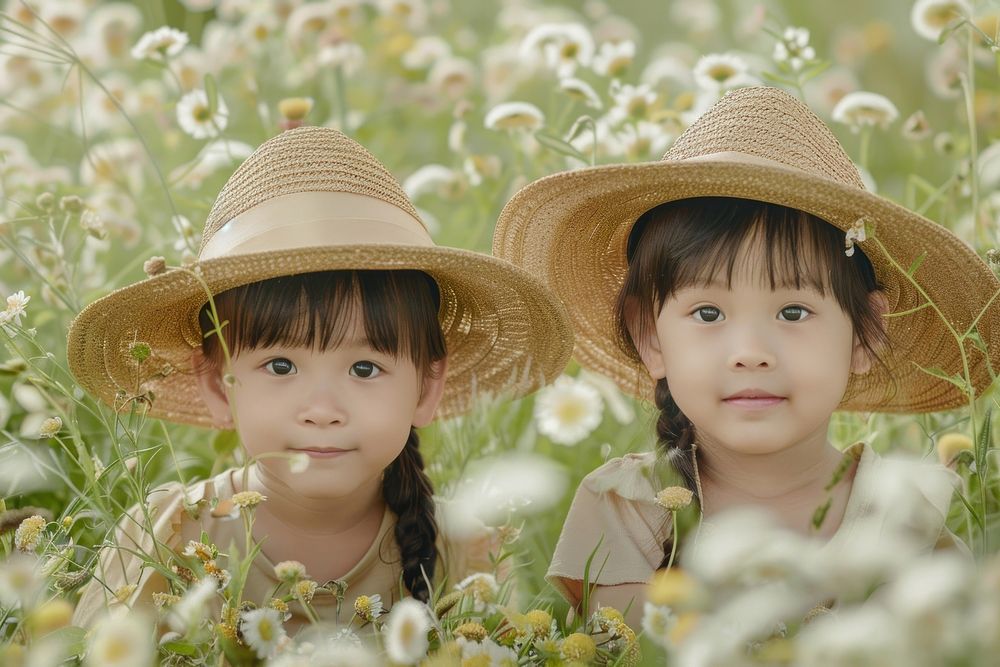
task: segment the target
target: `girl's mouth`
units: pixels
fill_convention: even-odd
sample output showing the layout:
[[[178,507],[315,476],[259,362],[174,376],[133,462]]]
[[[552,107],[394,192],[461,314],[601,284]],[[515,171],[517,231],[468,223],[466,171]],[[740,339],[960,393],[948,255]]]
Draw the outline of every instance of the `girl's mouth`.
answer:
[[[292,451],[304,453],[313,458],[336,458],[354,451],[351,449],[325,448],[293,448]]]
[[[759,389],[745,389],[729,396],[723,399],[726,405],[747,409],[762,409],[774,406],[786,400],[784,397],[772,394],[766,391]]]

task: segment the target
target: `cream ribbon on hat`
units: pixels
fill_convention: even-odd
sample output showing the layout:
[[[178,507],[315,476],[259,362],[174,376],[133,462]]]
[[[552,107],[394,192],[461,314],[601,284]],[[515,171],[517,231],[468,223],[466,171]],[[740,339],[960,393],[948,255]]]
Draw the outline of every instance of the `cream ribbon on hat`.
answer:
[[[228,221],[206,242],[199,256],[200,261],[227,256],[316,247],[373,244],[410,245],[423,247],[434,246],[433,240],[421,221],[396,206],[377,198],[353,193],[325,191],[293,193],[275,197],[253,207]]]

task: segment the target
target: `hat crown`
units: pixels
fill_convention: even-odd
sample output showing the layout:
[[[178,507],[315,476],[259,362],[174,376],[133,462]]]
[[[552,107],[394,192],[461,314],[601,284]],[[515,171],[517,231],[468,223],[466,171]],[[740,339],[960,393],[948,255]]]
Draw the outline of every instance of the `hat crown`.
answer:
[[[806,104],[782,90],[772,87],[747,87],[730,91],[682,133],[663,157],[667,161],[701,158],[720,153],[738,153],[772,162],[820,177],[864,189],[858,170],[830,130]]]
[[[206,220],[199,254],[219,229],[232,219],[255,207],[279,196],[307,192],[340,192],[369,196],[397,207],[423,224],[399,183],[375,157],[361,145],[334,128],[304,126],[283,132],[260,145],[232,174],[220,192]]]

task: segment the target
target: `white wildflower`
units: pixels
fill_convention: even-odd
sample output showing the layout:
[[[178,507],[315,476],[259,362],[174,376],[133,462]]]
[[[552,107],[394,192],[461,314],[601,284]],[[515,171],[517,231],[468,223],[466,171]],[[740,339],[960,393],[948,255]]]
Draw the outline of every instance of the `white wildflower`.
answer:
[[[890,665],[913,664],[899,659],[906,653],[907,638],[896,619],[883,608],[873,604],[842,610],[835,614],[826,614],[803,628],[796,641],[796,662],[803,665],[828,665],[837,667],[851,665]]]
[[[436,36],[424,36],[417,39],[411,47],[402,55],[401,62],[404,68],[411,70],[417,70],[429,68],[442,58],[451,55],[451,45],[445,40]]]
[[[454,199],[465,191],[464,180],[461,173],[440,164],[428,164],[419,168],[404,181],[403,188],[410,199],[417,199],[426,194],[432,194],[445,199]]]
[[[585,382],[563,375],[552,385],[539,392],[536,399],[534,412],[538,430],[556,443],[564,445],[574,445],[584,439],[600,425],[603,415],[603,403],[597,390]]]
[[[642,620],[642,627],[645,635],[660,645],[665,647],[669,645],[668,635],[676,621],[676,617],[669,607],[662,605],[656,605],[648,601],[644,605],[644,610]]]
[[[289,458],[289,469],[292,474],[300,474],[306,472],[310,466],[311,462],[309,455],[301,452],[294,454]]]
[[[772,54],[775,61],[786,65],[793,71],[798,72],[806,65],[815,61],[816,57],[814,48],[809,45],[810,34],[807,28],[790,26],[785,29],[781,40],[776,43]]]
[[[971,16],[971,5],[965,0],[917,0],[911,10],[911,22],[917,34],[931,41],[937,42],[945,28],[962,18]]]
[[[699,88],[707,91],[720,92],[755,83],[756,81],[748,72],[749,66],[741,57],[731,54],[708,54],[700,58],[694,67],[693,72],[694,79]]]
[[[379,593],[374,595],[361,595],[355,598],[353,606],[357,616],[366,622],[370,622],[381,616],[384,612],[384,607]]]
[[[490,110],[485,117],[484,124],[487,129],[498,130],[527,130],[532,131],[540,128],[544,123],[544,115],[538,107],[526,102],[505,102],[497,105]]]
[[[594,89],[586,82],[580,79],[572,77],[567,77],[560,80],[558,88],[572,98],[582,102],[587,106],[597,109],[602,108],[602,103],[600,98]]]
[[[412,598],[404,598],[394,605],[386,623],[384,634],[387,654],[391,661],[407,665],[415,664],[425,657],[429,646],[428,633],[431,627],[431,621],[428,609],[424,604]]]
[[[456,590],[464,592],[472,597],[474,604],[473,609],[478,613],[491,613],[498,601],[500,590],[497,580],[492,574],[479,572],[468,576],[456,585]]]
[[[177,104],[177,119],[182,130],[195,139],[204,139],[217,136],[226,128],[228,121],[228,110],[221,96],[216,96],[216,108],[214,112],[210,107],[208,97],[205,91],[201,89],[197,89],[185,94]]]
[[[862,242],[866,240],[866,234],[864,218],[856,220],[845,234],[845,255],[849,257],[853,256],[854,252],[854,246],[856,242]]]
[[[282,623],[280,611],[270,608],[259,608],[243,612],[240,619],[240,629],[245,643],[254,650],[259,658],[265,658],[273,656],[284,641],[287,635]]]
[[[62,419],[58,416],[53,416],[45,419],[39,427],[38,433],[38,437],[42,439],[46,439],[54,437],[62,428]]]
[[[6,298],[6,309],[0,313],[0,324],[13,321],[19,326],[21,325],[21,317],[26,316],[26,307],[31,299],[31,296],[26,296],[23,290],[19,290]]]
[[[876,93],[861,91],[857,91],[846,94],[837,104],[832,111],[833,120],[849,125],[853,131],[857,131],[863,127],[877,125],[884,129],[898,117],[898,111],[894,104],[886,97]]]
[[[179,632],[183,634],[195,628],[206,616],[206,607],[209,601],[219,589],[218,582],[214,577],[209,576],[201,580],[195,585],[189,588],[180,601],[171,606],[167,618],[168,624],[172,630]]]
[[[526,452],[518,452],[484,458],[471,463],[466,475],[460,480],[451,499],[442,503],[440,520],[442,531],[454,537],[472,537],[484,525],[500,525],[509,519],[512,512],[536,515],[549,509],[561,499],[567,485],[566,472],[548,457]]]
[[[99,621],[90,634],[83,664],[89,667],[139,667],[152,664],[155,653],[153,641],[153,628],[143,617],[133,614],[126,614],[106,617]]]
[[[510,648],[502,646],[488,638],[480,642],[463,642],[462,647],[462,664],[473,664],[491,667],[516,667],[518,663],[518,655]],[[480,658],[480,660],[471,660],[474,658]]]
[[[395,18],[401,21],[411,29],[418,29],[423,27],[426,23],[428,15],[428,9],[424,0],[376,0],[374,4],[382,15]]]
[[[433,66],[428,74],[427,81],[435,90],[439,91],[452,99],[457,99],[463,97],[477,80],[477,72],[475,67],[469,60],[448,56],[441,59]]]
[[[145,33],[133,48],[130,54],[137,59],[149,59],[163,60],[176,55],[188,44],[189,39],[187,34],[169,26],[164,26],[153,31]]]
[[[636,49],[635,41],[626,40],[616,43],[604,42],[593,59],[592,68],[599,76],[616,77],[623,73],[634,61]]]
[[[572,75],[578,66],[587,66],[591,61],[594,51],[594,43],[591,34],[583,25],[576,23],[544,23],[533,28],[523,39],[520,48],[520,55],[523,60],[534,62],[541,56],[548,67],[556,72],[561,77]]]
[[[353,42],[344,41],[334,45],[323,47],[316,56],[318,64],[325,67],[341,68],[346,76],[354,75],[361,69],[365,62],[365,54],[361,47]]]
[[[641,160],[650,157],[658,157],[664,153],[675,136],[668,131],[660,124],[640,119],[638,122],[624,125],[615,133],[615,137],[622,151],[629,160]]]

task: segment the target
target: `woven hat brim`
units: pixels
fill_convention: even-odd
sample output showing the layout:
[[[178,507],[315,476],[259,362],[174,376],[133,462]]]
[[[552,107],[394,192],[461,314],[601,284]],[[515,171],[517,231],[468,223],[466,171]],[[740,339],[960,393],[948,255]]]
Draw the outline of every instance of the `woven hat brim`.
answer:
[[[272,277],[339,269],[420,269],[435,278],[441,289],[442,306],[439,316],[449,352],[445,391],[436,416],[444,419],[465,412],[479,396],[501,394],[514,397],[530,393],[560,375],[572,352],[573,337],[565,310],[559,301],[527,272],[488,255],[451,248],[392,245],[349,245],[258,253],[207,260],[196,265],[202,279],[213,294]],[[90,304],[73,320],[68,337],[68,364],[83,388],[111,406],[120,406],[126,398],[152,393],[148,415],[182,423],[211,426],[209,412],[201,400],[190,360],[192,350],[202,343],[197,314],[208,298],[204,287],[189,271],[175,269],[118,290]],[[136,341],[148,344],[152,355],[139,365],[128,351]]]
[[[876,236],[904,272],[899,271],[870,238],[859,245],[872,262],[893,314],[919,307],[925,300],[903,273],[923,254],[927,255],[913,276],[949,323],[945,325],[933,308],[926,307],[906,316],[886,318],[890,354],[882,354],[890,372],[853,375],[841,409],[888,412],[927,412],[967,405],[967,395],[954,384],[921,369],[954,377],[963,375],[962,355],[949,327],[962,334],[975,322],[984,348],[995,354],[990,368],[985,351],[972,339],[964,343],[975,392],[984,392],[1000,369],[1000,282],[974,251],[941,226],[873,193],[794,169],[721,160],[665,160],[657,162],[592,167],[554,174],[524,186],[505,206],[497,223],[493,247],[494,255],[511,261],[543,280],[566,306],[576,335],[575,358],[584,366],[612,378],[625,392],[649,401],[654,385],[636,356],[623,349],[615,335],[613,308],[627,271],[626,246],[631,225],[644,212],[661,203],[696,197],[719,196],[759,200],[806,211],[846,231],[861,217],[874,227]]]

